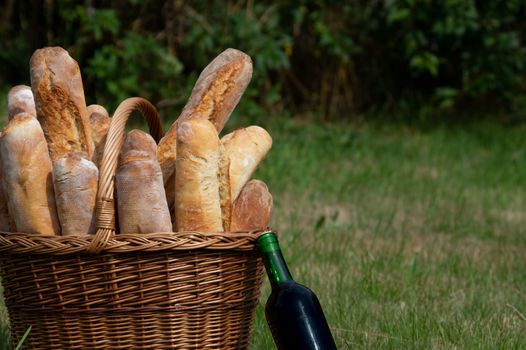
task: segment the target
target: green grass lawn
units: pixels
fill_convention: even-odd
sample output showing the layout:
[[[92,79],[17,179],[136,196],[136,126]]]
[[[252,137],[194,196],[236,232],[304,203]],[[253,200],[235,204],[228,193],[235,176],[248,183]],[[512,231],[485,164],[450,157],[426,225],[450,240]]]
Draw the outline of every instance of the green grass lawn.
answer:
[[[273,226],[279,231],[284,254],[297,281],[311,287],[319,297],[339,348],[448,349],[497,349],[526,348],[526,127],[505,127],[494,124],[471,125],[454,128],[439,127],[426,131],[394,126],[323,126],[273,123],[268,126],[274,138],[273,149],[256,176],[267,182],[276,199]],[[271,290],[266,282],[258,311],[252,349],[273,349],[273,344],[264,319],[264,303]]]
[[[272,226],[280,232],[281,245],[294,277],[315,291],[321,302],[339,348],[444,349],[495,349],[526,348],[526,145],[526,127],[506,127],[489,123],[452,128],[438,127],[425,131],[400,126],[371,124],[324,126],[287,121],[283,118],[262,123],[274,135],[273,149],[258,171],[256,178],[266,181],[274,195],[275,209]],[[266,280],[254,327],[252,349],[274,349],[273,343],[264,317],[264,304],[271,290]],[[239,120],[232,125],[246,125]]]

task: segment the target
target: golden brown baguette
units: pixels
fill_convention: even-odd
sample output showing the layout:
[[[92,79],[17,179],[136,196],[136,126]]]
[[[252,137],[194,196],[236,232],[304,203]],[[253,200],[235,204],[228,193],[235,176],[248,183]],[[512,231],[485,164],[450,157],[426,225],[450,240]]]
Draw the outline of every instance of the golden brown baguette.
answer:
[[[172,232],[172,225],[164,191],[161,171],[156,159],[156,144],[151,136],[140,130],[132,130],[127,136],[119,157],[119,164],[116,175],[116,185],[119,225],[121,233],[139,233]]]
[[[4,187],[2,186],[3,180],[3,171],[1,163],[1,156],[0,158],[0,231],[9,232],[14,231],[14,227],[12,227],[12,222],[8,213],[7,200],[5,196]],[[2,134],[0,132],[0,141]]]
[[[94,104],[87,107],[88,112],[91,131],[91,135],[93,143],[95,148],[93,156],[93,162],[99,167],[101,161],[108,132],[111,120],[107,111],[104,107],[99,105]]]
[[[250,57],[244,53],[238,50],[229,48],[223,52],[207,65],[200,75],[192,91],[191,95],[180,116],[181,120],[197,115],[212,122],[219,133],[222,130],[227,121],[240,99],[251,79],[252,75],[252,61]]]
[[[8,96],[8,119],[10,120],[17,114],[22,113],[26,113],[36,117],[36,113],[35,104],[31,87],[23,85],[17,85],[10,89]]]
[[[57,211],[61,227],[61,233],[63,236],[72,235],[82,236],[96,233],[96,218],[95,213],[98,178],[98,170],[94,163],[87,159],[87,155],[81,152],[67,153],[53,164],[53,178]]]
[[[17,114],[7,125],[0,140],[0,151],[2,162],[2,169],[4,184],[4,188],[7,199],[9,213],[15,224],[16,230],[20,232],[45,234],[46,235],[57,235],[61,232],[56,210],[52,177],[52,165],[46,141],[43,132],[37,119],[26,113]]]
[[[272,196],[264,182],[257,180],[251,180],[245,185],[234,203],[232,213],[231,232],[242,231],[262,230],[266,228],[269,224],[273,208],[273,200]]]
[[[228,172],[232,202],[235,201],[246,182],[250,179],[256,168],[266,155],[272,146],[272,139],[266,130],[258,126],[248,126],[250,127],[239,129],[226,135],[220,140],[223,147],[223,152],[221,168],[228,166]],[[228,165],[224,164],[229,161]]]
[[[48,47],[35,51],[30,61],[31,84],[36,106],[37,117],[41,125],[48,143],[51,159],[55,161],[64,155],[71,152],[85,152],[91,160],[94,150],[89,123],[89,118],[86,106],[80,70],[76,61],[69,56],[68,52],[59,47]]]
[[[176,137],[178,123],[189,118],[199,117],[211,121],[219,134],[223,128],[246,88],[252,76],[252,62],[249,56],[239,50],[227,49],[219,55],[209,64],[205,68],[200,75],[192,91],[191,95],[180,116],[172,125],[164,137],[160,140],[158,148],[158,158],[163,174],[168,204],[172,205],[174,199],[172,195],[173,191],[174,175],[177,142]]]
[[[218,179],[218,167],[220,142],[214,125],[206,119],[199,118],[185,121],[180,124],[177,130],[177,146],[178,152],[176,162],[175,193],[176,223],[176,231],[223,232]]]

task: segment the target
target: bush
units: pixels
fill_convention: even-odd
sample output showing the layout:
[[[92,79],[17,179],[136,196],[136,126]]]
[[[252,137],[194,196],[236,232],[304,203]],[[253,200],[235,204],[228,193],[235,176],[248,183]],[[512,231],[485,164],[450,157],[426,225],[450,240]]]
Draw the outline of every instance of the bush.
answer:
[[[240,107],[242,113],[253,115],[282,111],[325,119],[351,119],[371,110],[382,109],[390,112],[407,109],[421,111],[413,114],[422,118],[451,111],[517,111],[526,106],[524,96],[524,62],[526,29],[522,24],[526,6],[519,0],[483,1],[465,0],[425,0],[357,1],[301,0],[295,2],[200,0],[190,2],[176,1],[93,1],[81,6],[70,0],[60,0],[53,2],[7,2],[0,31],[0,71],[3,85],[28,82],[27,63],[33,50],[44,45],[62,45],[78,60],[87,78],[85,82],[88,101],[104,103],[111,109],[126,96],[140,95],[155,101],[169,113],[177,113],[184,103],[199,72],[216,55],[227,47],[235,47],[247,52],[255,61],[254,77]]]

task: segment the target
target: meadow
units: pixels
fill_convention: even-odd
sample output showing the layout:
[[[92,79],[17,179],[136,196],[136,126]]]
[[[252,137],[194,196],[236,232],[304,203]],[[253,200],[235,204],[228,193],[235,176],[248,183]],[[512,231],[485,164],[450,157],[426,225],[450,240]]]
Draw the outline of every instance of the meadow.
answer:
[[[268,125],[275,145],[256,176],[267,182],[276,199],[272,226],[279,231],[281,244],[295,280],[312,288],[319,297],[339,348],[440,349],[511,349],[526,348],[526,275],[524,267],[526,252],[526,143],[524,126],[509,127],[485,122],[453,126],[439,126],[428,129],[376,124],[322,126],[314,124],[277,121]],[[266,281],[258,311],[252,345],[252,349],[273,349],[273,344],[264,319],[264,304],[271,289]]]
[[[272,225],[278,232],[285,257],[296,280],[314,290],[319,297],[339,348],[368,349],[512,349],[526,348],[526,275],[524,267],[526,252],[525,228],[526,216],[526,126],[505,126],[492,122],[421,128],[379,123],[335,124],[317,124],[276,117],[258,122],[274,136],[273,149],[260,167],[255,177],[265,181],[274,195],[275,207]],[[252,349],[273,349],[274,345],[264,318],[264,305],[270,292],[270,285],[265,280],[253,330]],[[248,121],[234,120],[229,129],[247,125]]]

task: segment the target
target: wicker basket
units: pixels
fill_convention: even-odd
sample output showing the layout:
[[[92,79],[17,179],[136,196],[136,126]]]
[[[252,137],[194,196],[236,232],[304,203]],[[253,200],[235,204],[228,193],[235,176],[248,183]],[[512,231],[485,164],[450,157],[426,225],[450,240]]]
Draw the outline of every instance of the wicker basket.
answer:
[[[0,233],[0,270],[6,303],[10,319],[12,338],[16,340],[31,326],[31,332],[25,343],[26,347],[37,349],[182,349],[189,348],[242,349],[248,347],[255,308],[259,297],[263,268],[254,244],[259,233],[209,233],[191,232],[139,234],[115,234],[114,186],[113,181],[119,151],[124,139],[126,122],[134,109],[141,110],[149,123],[151,135],[158,141],[162,135],[157,111],[148,101],[132,97],[121,104],[112,119],[101,166],[97,204],[97,234],[92,237],[53,237],[21,233]]]

